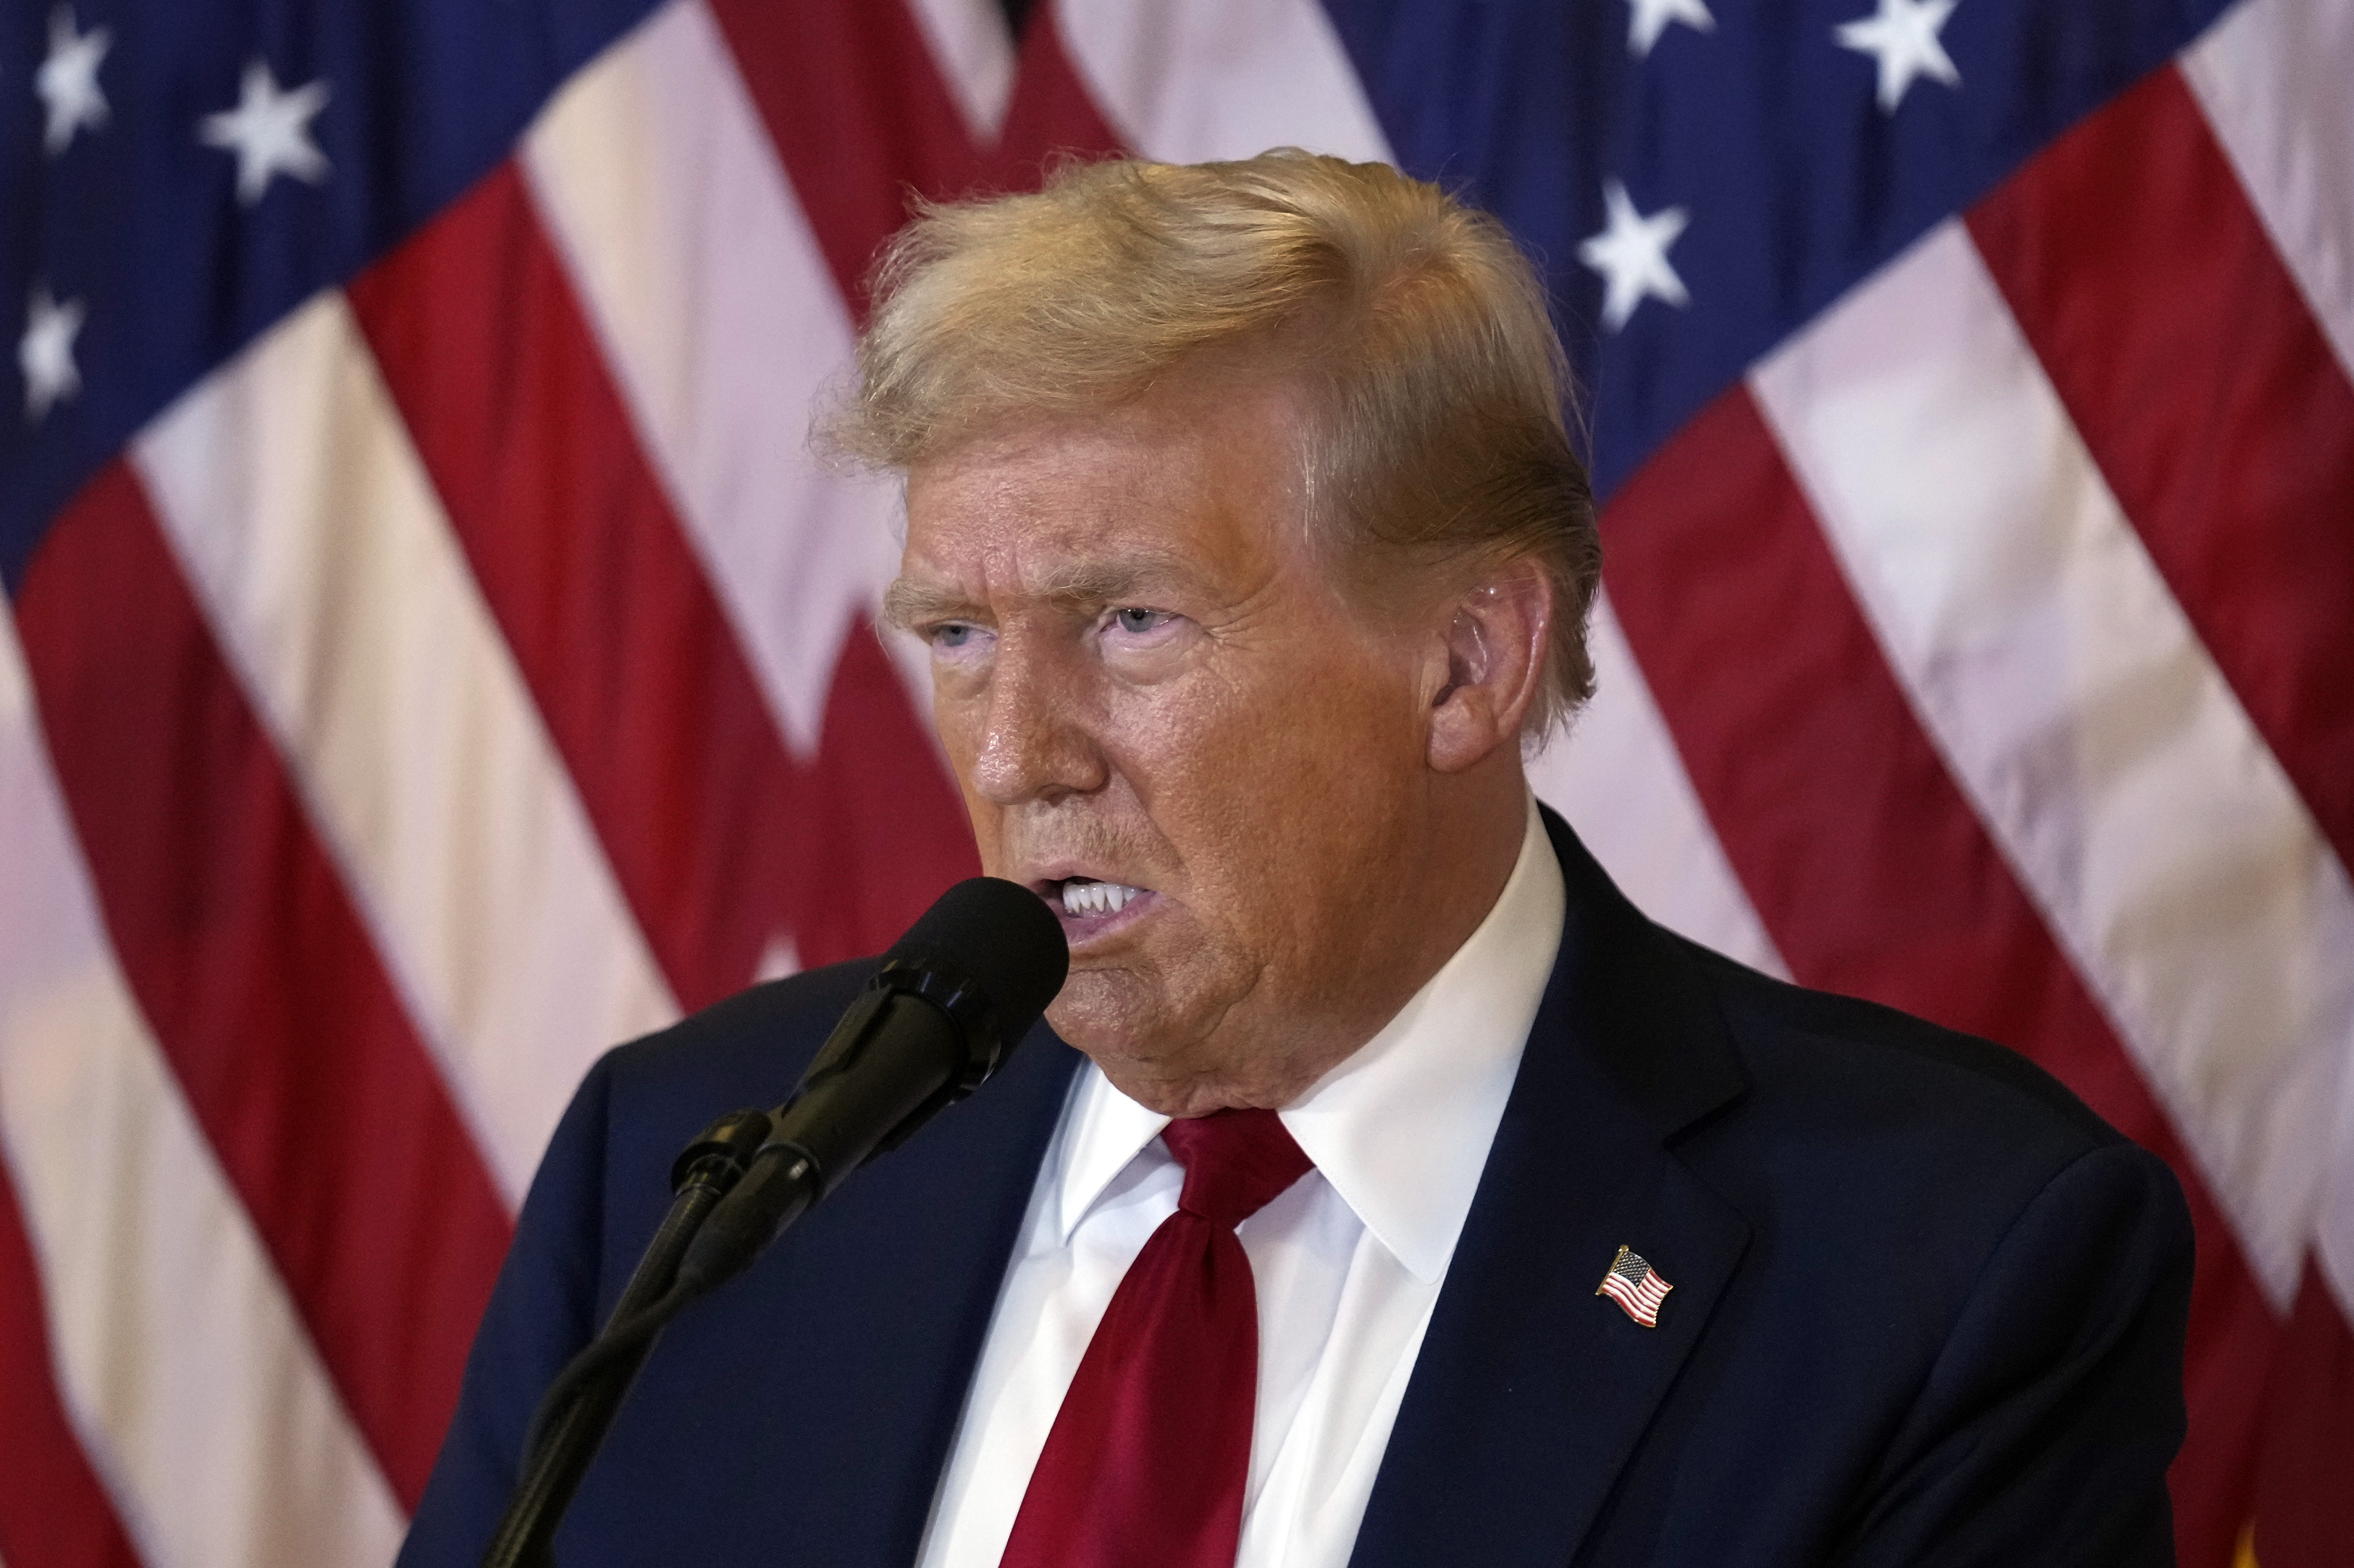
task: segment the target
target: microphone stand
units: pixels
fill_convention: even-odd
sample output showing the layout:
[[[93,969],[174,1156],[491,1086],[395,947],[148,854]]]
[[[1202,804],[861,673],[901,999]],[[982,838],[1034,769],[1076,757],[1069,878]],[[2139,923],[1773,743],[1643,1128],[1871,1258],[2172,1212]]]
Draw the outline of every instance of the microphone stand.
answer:
[[[481,1568],[553,1568],[552,1538],[656,1338],[684,1307],[742,1271],[784,1230],[873,1155],[896,1148],[945,1106],[966,1096],[994,1072],[1061,986],[1069,959],[1059,926],[1034,895],[1018,885],[981,877],[953,886],[903,936],[835,1026],[788,1101],[772,1113],[747,1109],[719,1118],[680,1155],[671,1172],[674,1201],[599,1334],[574,1357],[544,1393],[530,1425],[519,1479],[482,1559]],[[1017,1006],[1011,1031],[975,971],[998,974]]]
[[[1003,1054],[996,1015],[987,995],[946,960],[931,959],[919,965],[889,961],[846,1012],[788,1103],[774,1113],[739,1110],[717,1120],[673,1165],[673,1202],[599,1334],[575,1356],[543,1394],[526,1441],[523,1471],[482,1562],[482,1568],[553,1568],[552,1540],[563,1516],[662,1330],[688,1304],[740,1271],[844,1175],[910,1134],[942,1106],[970,1091]],[[977,1058],[967,1041],[983,1042]]]
[[[581,1351],[549,1386],[535,1414],[525,1444],[524,1470],[482,1561],[482,1568],[553,1568],[552,1538],[663,1327],[702,1291],[677,1279],[681,1261],[712,1209],[735,1188],[771,1129],[769,1114],[752,1108],[722,1116],[684,1150],[672,1170],[674,1200],[598,1338]]]

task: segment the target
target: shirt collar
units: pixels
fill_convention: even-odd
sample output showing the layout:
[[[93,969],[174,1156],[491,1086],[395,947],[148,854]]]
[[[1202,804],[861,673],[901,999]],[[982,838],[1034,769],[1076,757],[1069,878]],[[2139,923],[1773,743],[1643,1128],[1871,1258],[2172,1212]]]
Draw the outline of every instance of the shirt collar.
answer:
[[[1499,899],[1469,939],[1377,1034],[1279,1113],[1284,1124],[1357,1218],[1409,1272],[1427,1284],[1443,1275],[1466,1217],[1557,953],[1566,897],[1558,862],[1532,797],[1519,859]],[[1156,1139],[1170,1119],[1122,1096],[1091,1064],[1079,1079],[1061,1141],[1056,1217],[1064,1244],[1114,1180]]]

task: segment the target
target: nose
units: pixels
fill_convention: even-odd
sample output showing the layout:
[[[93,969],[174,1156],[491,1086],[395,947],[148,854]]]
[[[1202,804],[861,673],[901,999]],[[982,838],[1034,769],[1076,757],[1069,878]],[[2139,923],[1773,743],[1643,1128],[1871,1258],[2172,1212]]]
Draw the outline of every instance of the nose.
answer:
[[[981,729],[972,766],[972,786],[981,798],[1000,807],[1055,800],[1100,789],[1108,777],[1104,757],[1090,729],[1077,673],[1055,651],[1018,636],[1004,638],[991,662]]]

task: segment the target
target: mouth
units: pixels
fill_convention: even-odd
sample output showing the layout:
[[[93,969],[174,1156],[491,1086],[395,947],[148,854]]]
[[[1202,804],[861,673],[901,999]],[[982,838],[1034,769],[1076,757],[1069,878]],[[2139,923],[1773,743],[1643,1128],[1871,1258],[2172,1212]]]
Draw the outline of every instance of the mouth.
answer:
[[[1056,914],[1075,951],[1085,942],[1102,938],[1143,918],[1159,898],[1152,890],[1084,875],[1051,878],[1032,885]]]

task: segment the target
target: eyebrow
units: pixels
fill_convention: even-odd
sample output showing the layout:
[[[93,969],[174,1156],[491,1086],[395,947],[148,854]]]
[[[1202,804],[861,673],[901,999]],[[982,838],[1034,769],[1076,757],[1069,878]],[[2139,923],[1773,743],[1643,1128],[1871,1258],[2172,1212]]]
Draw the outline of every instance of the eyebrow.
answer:
[[[1132,600],[1148,584],[1172,583],[1182,590],[1205,591],[1204,576],[1191,559],[1173,552],[1142,548],[1107,561],[1074,564],[1055,570],[1023,597],[1069,607],[1095,607]],[[904,631],[924,623],[958,620],[987,620],[987,609],[962,593],[902,576],[893,580],[884,594],[880,613],[886,623]]]
[[[894,579],[885,589],[880,608],[882,620],[896,630],[911,631],[923,622],[974,618],[975,606],[959,593],[944,591],[902,576]]]

